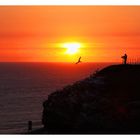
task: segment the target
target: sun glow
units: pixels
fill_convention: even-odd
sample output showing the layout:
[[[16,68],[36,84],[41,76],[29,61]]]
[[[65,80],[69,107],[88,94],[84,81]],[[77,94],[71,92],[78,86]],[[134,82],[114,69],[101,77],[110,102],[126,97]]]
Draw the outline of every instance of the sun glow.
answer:
[[[81,47],[81,44],[79,43],[64,43],[64,48],[68,49],[66,51],[67,54],[74,54],[78,52],[80,47]]]

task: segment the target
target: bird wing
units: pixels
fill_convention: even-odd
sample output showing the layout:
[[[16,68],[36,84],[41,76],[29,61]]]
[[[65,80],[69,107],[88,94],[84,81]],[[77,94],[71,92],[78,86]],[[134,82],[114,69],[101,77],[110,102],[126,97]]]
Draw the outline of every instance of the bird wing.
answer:
[[[81,55],[78,60],[75,64],[77,64],[81,62],[80,59],[81,59]]]
[[[80,56],[78,61],[80,62],[81,56]]]

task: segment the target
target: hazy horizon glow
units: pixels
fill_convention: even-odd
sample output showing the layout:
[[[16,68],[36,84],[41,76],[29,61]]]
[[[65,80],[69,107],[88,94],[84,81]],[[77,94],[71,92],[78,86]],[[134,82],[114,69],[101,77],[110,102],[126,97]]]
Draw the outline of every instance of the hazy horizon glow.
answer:
[[[121,61],[121,55],[127,53],[129,58],[139,58],[140,50],[140,26],[140,6],[0,6],[0,62],[75,62],[79,56],[82,56],[82,62],[117,62]],[[68,43],[77,42],[83,45],[79,49],[74,55],[70,55],[66,53],[66,49],[61,46],[66,42],[70,42]]]

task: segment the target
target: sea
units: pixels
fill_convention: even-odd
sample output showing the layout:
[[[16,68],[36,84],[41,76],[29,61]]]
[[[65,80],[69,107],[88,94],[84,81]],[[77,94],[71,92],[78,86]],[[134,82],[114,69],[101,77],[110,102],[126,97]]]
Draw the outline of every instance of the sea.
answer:
[[[39,128],[43,127],[41,122],[42,116],[43,107],[42,105],[45,100],[47,100],[49,94],[57,90],[60,90],[67,85],[70,85],[77,81],[81,80],[87,77],[92,74],[96,71],[115,63],[81,63],[77,64],[71,63],[62,63],[28,62],[20,62],[22,63],[16,62],[1,62],[0,65],[0,134],[20,134],[28,132],[28,121],[32,121],[32,129],[35,130]]]

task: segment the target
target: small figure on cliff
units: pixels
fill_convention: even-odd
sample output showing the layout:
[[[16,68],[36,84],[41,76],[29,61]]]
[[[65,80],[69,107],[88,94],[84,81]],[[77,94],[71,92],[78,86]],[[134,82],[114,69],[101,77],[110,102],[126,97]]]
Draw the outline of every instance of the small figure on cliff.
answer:
[[[123,59],[123,63],[126,64],[127,62],[127,54],[123,54],[125,55],[121,57]]]

